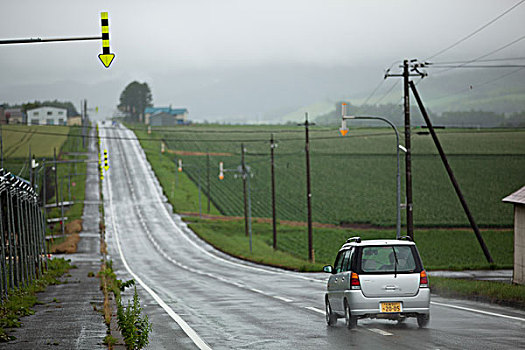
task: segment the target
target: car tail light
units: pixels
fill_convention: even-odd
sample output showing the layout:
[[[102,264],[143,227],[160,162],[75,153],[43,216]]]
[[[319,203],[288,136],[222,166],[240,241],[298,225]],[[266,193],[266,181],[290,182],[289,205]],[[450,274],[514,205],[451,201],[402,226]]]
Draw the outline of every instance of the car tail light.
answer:
[[[362,289],[361,288],[359,279],[359,275],[357,273],[353,272],[351,274],[351,280],[350,285],[351,283],[351,289],[356,290]]]
[[[425,270],[424,270],[420,272],[420,288],[428,288],[428,281],[427,274]]]

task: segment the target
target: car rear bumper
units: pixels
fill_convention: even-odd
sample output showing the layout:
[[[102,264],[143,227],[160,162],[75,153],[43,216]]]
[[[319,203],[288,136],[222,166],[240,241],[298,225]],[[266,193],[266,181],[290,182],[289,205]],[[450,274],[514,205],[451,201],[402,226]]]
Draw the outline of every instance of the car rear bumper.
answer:
[[[418,292],[415,296],[403,297],[378,297],[372,298],[364,296],[361,290],[352,290],[344,292],[348,303],[352,316],[369,316],[367,317],[383,315],[385,316],[392,315],[404,315],[425,314],[429,314],[430,304],[430,292],[429,288],[420,288]],[[380,304],[382,302],[401,302],[402,310],[400,313],[381,313]]]

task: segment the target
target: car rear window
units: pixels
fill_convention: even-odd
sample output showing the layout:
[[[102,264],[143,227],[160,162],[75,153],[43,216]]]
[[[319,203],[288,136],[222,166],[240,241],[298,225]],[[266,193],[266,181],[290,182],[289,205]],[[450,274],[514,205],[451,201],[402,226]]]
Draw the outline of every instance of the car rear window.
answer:
[[[409,245],[386,245],[384,246],[368,246],[362,247],[360,254],[360,269],[362,273],[406,273],[419,272],[420,270],[416,249]]]

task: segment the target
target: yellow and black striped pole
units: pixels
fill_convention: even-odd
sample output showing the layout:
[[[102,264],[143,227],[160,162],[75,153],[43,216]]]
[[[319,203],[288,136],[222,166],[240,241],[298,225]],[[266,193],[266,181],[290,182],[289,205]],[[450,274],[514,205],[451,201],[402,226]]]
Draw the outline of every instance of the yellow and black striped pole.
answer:
[[[101,12],[102,39],[102,53],[98,56],[101,61],[106,68],[109,68],[115,56],[114,54],[110,53],[109,36],[109,20],[107,12]]]
[[[108,153],[106,149],[104,151],[104,169],[107,171],[109,169],[108,158]]]

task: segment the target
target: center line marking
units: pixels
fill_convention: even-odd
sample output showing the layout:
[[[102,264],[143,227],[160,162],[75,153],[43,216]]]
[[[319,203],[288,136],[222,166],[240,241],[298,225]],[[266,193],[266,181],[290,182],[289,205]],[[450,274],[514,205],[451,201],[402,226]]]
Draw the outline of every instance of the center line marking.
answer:
[[[370,331],[373,331],[371,332],[377,333],[384,336],[392,336],[393,334],[383,330],[376,328],[366,328]]]
[[[278,296],[273,296],[273,298],[278,299],[285,302],[289,302],[288,303],[293,301],[293,300]]]
[[[306,307],[304,308],[318,313],[319,313],[324,315],[325,313],[325,311],[314,307]]]

